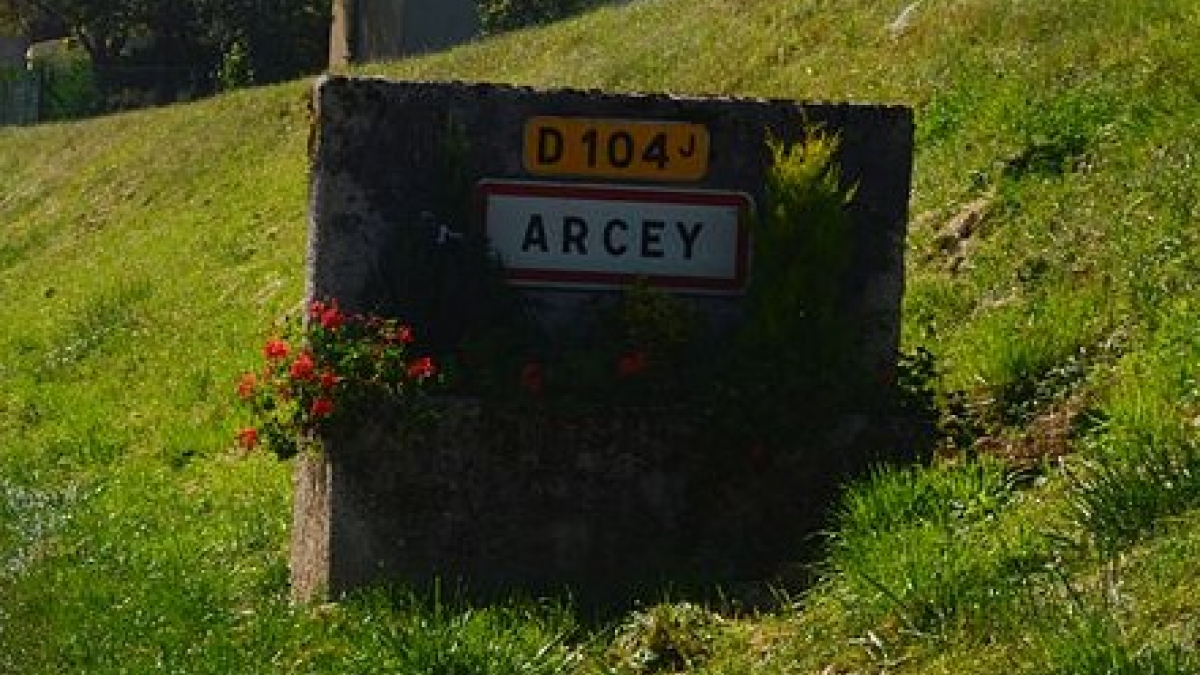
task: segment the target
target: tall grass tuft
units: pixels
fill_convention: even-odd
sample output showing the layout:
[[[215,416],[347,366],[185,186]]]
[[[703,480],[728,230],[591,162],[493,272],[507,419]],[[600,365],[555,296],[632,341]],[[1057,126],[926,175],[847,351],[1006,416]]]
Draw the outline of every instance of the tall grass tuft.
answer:
[[[352,621],[358,617],[374,617],[380,622],[371,628],[376,635],[379,656],[375,663],[386,664],[386,672],[438,675],[562,675],[575,672],[581,655],[567,643],[576,631],[573,617],[565,609],[514,601],[483,607],[473,607],[444,600],[438,593],[426,599],[408,590],[390,591],[374,590],[352,601],[346,609],[346,619]]]
[[[1068,474],[1073,487],[1067,497],[1073,521],[1103,554],[1119,551],[1156,527],[1159,520],[1200,506],[1200,415],[1200,376],[1194,367],[1200,357],[1200,331],[1195,324],[1195,302],[1182,301],[1161,310],[1159,326],[1153,339],[1141,352],[1127,357],[1117,366],[1121,384],[1114,388],[1101,411],[1102,418],[1087,438],[1089,457]]]
[[[1140,536],[1153,529],[1162,518],[1200,506],[1200,443],[1164,444],[1152,442],[1130,447],[1121,455],[1106,455],[1091,459],[1069,474],[1072,487],[1067,501],[1072,520],[1102,553],[1114,553],[1136,541]]]
[[[837,513],[835,533],[831,537],[828,564],[846,609],[862,631],[888,630],[939,642],[956,635],[983,635],[1016,627],[1030,587],[1041,573],[1050,555],[1046,539],[1032,527],[1003,522],[1003,513],[1017,494],[1017,478],[997,461],[985,459],[950,468],[884,470],[850,489]],[[1002,527],[1007,536],[995,536]]]
[[[855,541],[912,526],[932,525],[945,528],[962,527],[993,517],[1014,497],[1020,477],[997,460],[984,456],[974,461],[951,467],[927,469],[920,467],[886,468],[877,469],[870,478],[850,487],[842,499],[835,516],[835,524],[837,548],[853,545]]]
[[[1040,672],[1046,675],[1190,675],[1200,672],[1200,658],[1195,653],[1175,644],[1161,645],[1148,644],[1134,648],[1128,636],[1123,635],[1111,614],[1089,610],[1069,622],[1066,630],[1048,631],[1042,635]]]

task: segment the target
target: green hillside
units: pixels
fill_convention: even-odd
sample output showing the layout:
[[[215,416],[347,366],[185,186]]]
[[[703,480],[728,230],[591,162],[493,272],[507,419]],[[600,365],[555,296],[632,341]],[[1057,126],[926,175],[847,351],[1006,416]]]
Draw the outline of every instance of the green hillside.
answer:
[[[0,674],[75,673],[1196,673],[1200,666],[1200,223],[1200,7],[1194,0],[925,0],[910,6],[897,0],[645,0],[425,58],[365,69],[363,74],[415,79],[466,79],[549,86],[909,104],[918,124],[903,347],[913,388],[937,405],[946,448],[930,467],[884,469],[847,490],[810,588],[782,589],[769,610],[662,603],[597,626],[563,607],[528,601],[480,608],[380,591],[328,608],[296,608],[286,601],[291,466],[235,451],[234,434],[246,422],[232,392],[276,318],[295,312],[303,293],[309,82],[238,91],[215,99],[76,123],[0,129]]]

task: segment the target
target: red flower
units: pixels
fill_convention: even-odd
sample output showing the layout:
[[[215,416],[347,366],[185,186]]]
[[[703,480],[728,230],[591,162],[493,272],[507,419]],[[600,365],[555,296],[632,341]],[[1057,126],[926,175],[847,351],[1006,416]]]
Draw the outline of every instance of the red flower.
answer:
[[[425,379],[431,377],[437,372],[431,357],[426,356],[417,359],[409,363],[407,371],[409,377],[416,379]]]
[[[256,393],[257,387],[257,378],[254,373],[244,373],[239,381],[237,388],[237,395],[243,400],[250,399]]]
[[[397,341],[404,344],[409,344],[413,342],[413,334],[411,328],[406,325],[401,325],[396,330],[394,338]]]
[[[326,304],[318,300],[313,300],[309,306],[309,317],[315,320],[319,319],[326,310]]]
[[[239,431],[237,435],[237,441],[239,446],[246,450],[250,450],[254,448],[258,441],[258,430],[253,427],[247,427]]]
[[[533,362],[528,362],[522,368],[520,381],[522,388],[532,394],[536,395],[541,393],[544,387],[544,379],[542,367],[539,363]]]
[[[625,355],[620,358],[617,365],[617,373],[622,377],[630,377],[638,374],[645,370],[647,366],[647,358],[644,352],[633,352]]]
[[[334,410],[334,403],[330,398],[322,397],[314,400],[310,408],[310,412],[313,417],[318,418],[329,416]]]
[[[343,325],[345,321],[345,317],[338,307],[335,300],[330,305],[322,307],[321,311],[318,317],[321,326],[327,330],[331,331],[335,331]]]
[[[325,371],[320,375],[319,382],[321,387],[325,389],[331,389],[337,385],[341,378],[331,371]]]
[[[292,364],[289,372],[292,379],[310,381],[316,378],[315,374],[316,364],[310,352],[305,351],[300,354]]]
[[[289,347],[287,343],[280,339],[271,339],[267,341],[264,349],[264,353],[267,359],[273,361],[284,359],[289,355]]]

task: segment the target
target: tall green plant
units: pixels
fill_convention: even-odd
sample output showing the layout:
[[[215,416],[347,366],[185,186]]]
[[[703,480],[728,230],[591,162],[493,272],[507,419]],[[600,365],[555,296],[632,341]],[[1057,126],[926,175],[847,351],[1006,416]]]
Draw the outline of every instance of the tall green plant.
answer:
[[[823,360],[844,345],[837,307],[850,261],[850,218],[845,208],[854,193],[845,189],[835,160],[840,142],[838,136],[814,129],[802,142],[789,145],[777,141],[771,144],[773,163],[766,180],[768,206],[754,229],[754,256],[755,266],[749,294],[752,310],[746,337],[756,348],[776,351],[780,354],[804,353],[804,358]]]

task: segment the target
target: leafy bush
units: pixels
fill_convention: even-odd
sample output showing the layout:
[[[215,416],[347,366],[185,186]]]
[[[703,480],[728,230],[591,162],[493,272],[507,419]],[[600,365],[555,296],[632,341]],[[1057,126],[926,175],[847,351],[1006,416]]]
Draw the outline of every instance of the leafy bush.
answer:
[[[90,60],[85,52],[64,40],[61,48],[46,58],[35,63],[34,67],[40,71],[43,79],[42,100],[42,118],[50,120],[65,120],[82,118],[94,113],[101,107],[102,97]]]

